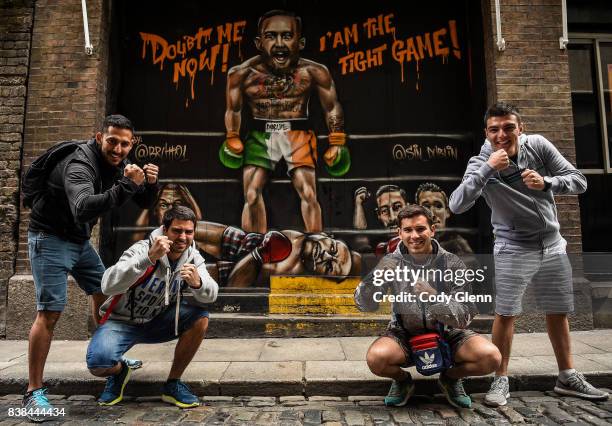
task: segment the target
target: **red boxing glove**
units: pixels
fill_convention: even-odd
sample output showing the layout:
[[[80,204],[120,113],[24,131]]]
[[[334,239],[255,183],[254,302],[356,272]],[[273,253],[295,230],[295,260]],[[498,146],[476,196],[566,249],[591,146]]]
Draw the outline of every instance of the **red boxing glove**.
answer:
[[[387,253],[393,253],[396,249],[398,245],[401,241],[401,239],[398,235],[387,242]]]
[[[401,237],[397,236],[386,242],[382,242],[378,244],[375,249],[375,254],[378,258],[386,254],[393,253],[401,241]]]
[[[266,233],[262,242],[251,254],[260,264],[267,263],[276,263],[284,260],[291,254],[292,248],[292,243],[285,235],[277,231],[271,231]]]

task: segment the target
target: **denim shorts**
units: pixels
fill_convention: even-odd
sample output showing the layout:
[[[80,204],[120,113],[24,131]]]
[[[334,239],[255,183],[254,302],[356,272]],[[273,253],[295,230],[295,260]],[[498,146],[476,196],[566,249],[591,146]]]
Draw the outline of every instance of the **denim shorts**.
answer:
[[[28,241],[29,257],[36,290],[37,310],[63,311],[66,304],[67,288],[67,274],[70,273],[74,278],[79,286],[87,294],[101,293],[101,281],[105,268],[98,254],[89,241],[80,244],[67,241],[49,233],[28,231]]]
[[[103,368],[110,368],[114,366],[120,361],[123,354],[136,344],[142,343],[147,344],[161,343],[171,341],[177,338],[175,334],[175,305],[171,305],[167,309],[145,324],[132,324],[124,321],[108,320],[96,330],[88,346],[86,360],[88,369]],[[179,335],[188,330],[202,317],[208,318],[208,312],[199,307],[182,302],[179,311],[179,325],[178,329]]]

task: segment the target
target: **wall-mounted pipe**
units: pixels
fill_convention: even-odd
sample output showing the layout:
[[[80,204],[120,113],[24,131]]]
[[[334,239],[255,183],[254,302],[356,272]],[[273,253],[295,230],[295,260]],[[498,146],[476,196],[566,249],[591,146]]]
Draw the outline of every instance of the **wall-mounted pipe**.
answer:
[[[501,21],[500,4],[500,0],[495,0],[496,25],[497,31],[497,46],[499,51],[504,51],[506,46],[506,44],[501,32]]]
[[[93,47],[90,41],[88,22],[87,9],[86,0],[81,0],[82,5],[83,23],[84,27],[85,45],[85,51],[87,55],[93,55]]]
[[[567,9],[566,0],[561,0],[562,6],[562,35],[559,39],[560,47],[561,51],[567,49],[567,46],[569,42],[568,35],[567,13]]]

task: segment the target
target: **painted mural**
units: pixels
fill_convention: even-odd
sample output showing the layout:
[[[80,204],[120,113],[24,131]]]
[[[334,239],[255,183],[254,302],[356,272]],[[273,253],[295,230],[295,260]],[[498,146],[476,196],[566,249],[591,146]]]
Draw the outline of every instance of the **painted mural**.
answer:
[[[478,251],[484,240],[478,231],[478,212],[454,218],[448,208],[448,196],[458,183],[471,152],[480,141],[480,114],[484,109],[485,93],[479,6],[467,0],[423,3],[393,1],[346,5],[323,2],[261,2],[245,5],[182,2],[172,5],[159,1],[125,1],[118,7],[112,34],[115,70],[116,110],[130,117],[138,130],[132,161],[159,164],[162,187],[154,208],[141,212],[131,205],[106,220],[103,245],[105,261],[114,261],[131,242],[145,237],[149,231],[160,224],[164,211],[178,204],[192,207],[198,218],[196,241],[213,274],[224,288],[267,288],[271,275],[322,276],[339,282],[362,273],[390,248],[390,241],[397,231],[396,213],[409,202],[426,206],[435,214],[439,240],[446,249],[466,257]]]

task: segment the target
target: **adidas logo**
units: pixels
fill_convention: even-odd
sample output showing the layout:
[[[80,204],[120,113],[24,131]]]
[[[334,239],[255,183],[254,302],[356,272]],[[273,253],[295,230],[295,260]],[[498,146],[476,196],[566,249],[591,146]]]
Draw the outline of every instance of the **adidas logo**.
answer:
[[[419,356],[420,360],[427,366],[428,366],[434,362],[435,358],[435,354],[433,353],[431,353],[431,355],[426,352],[425,351],[424,356]]]

